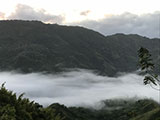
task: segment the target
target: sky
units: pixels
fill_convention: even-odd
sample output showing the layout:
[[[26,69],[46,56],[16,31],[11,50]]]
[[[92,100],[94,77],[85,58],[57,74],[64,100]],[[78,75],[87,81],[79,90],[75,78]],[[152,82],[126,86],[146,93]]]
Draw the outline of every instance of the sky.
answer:
[[[64,25],[77,25],[89,28],[97,31],[105,35],[109,35],[117,33],[138,34],[152,38],[159,37],[159,29],[160,13],[159,0],[0,0],[0,20],[12,19],[33,20],[38,20],[42,21],[46,23],[56,23]]]

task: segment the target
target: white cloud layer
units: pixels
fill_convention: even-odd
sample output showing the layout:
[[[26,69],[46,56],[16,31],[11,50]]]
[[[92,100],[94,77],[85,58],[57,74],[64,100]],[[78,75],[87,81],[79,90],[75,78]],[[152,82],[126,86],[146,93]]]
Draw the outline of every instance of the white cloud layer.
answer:
[[[21,4],[18,4],[16,7],[15,11],[8,16],[7,19],[14,19],[29,20],[37,20],[45,22],[56,23],[62,23],[64,19],[64,17],[60,15],[58,15],[58,16],[47,13],[48,12],[43,9],[37,10],[36,10],[33,8],[29,6]]]
[[[140,35],[149,37],[153,38],[155,37],[159,37],[160,29],[160,11],[157,11],[157,12],[145,14],[139,15],[128,13],[121,14],[119,15],[115,15],[107,16],[104,18],[100,20],[87,20],[76,23],[71,23],[71,25],[80,25],[88,28],[93,29],[100,32],[101,33],[105,35],[109,35],[117,33],[135,34],[139,34]]]
[[[0,12],[0,19],[12,19],[31,20],[37,20],[42,21],[48,23],[52,23],[65,24],[82,26],[92,29],[101,33],[104,35],[111,35],[117,33],[136,34],[143,35],[141,36],[146,36],[151,38],[160,37],[160,11],[152,12],[154,13],[149,13],[138,15],[130,13],[127,12],[122,14],[116,15],[113,14],[107,15],[103,18],[98,20],[98,18],[95,20],[89,19],[89,17],[92,13],[90,9],[86,10],[82,10],[81,12],[77,13],[78,15],[73,14],[70,19],[73,20],[79,16],[80,16],[80,18],[79,22],[74,22],[68,23],[66,19],[67,18],[66,15],[68,14],[62,15],[56,15],[48,13],[46,10],[42,9],[36,9],[30,6],[22,4],[18,4],[15,9],[16,10],[9,15],[7,17],[6,14],[2,12]],[[81,18],[86,19],[86,20],[81,21]],[[95,14],[98,15],[98,14],[99,13]]]
[[[53,75],[50,74],[46,75],[38,73],[26,74],[21,74],[6,72],[0,72],[0,84],[1,84],[6,81],[6,87],[11,90],[18,93],[19,94],[25,92],[25,96],[30,98],[31,99],[44,105],[48,105],[55,102],[60,102],[58,103],[64,104],[68,106],[85,106],[83,105],[94,106],[96,102],[97,103],[102,100],[116,98],[121,98],[136,97],[134,96],[141,97],[150,97],[158,101],[158,92],[154,90],[148,86],[143,85],[142,76],[141,76],[134,74],[126,74],[118,77],[114,77],[100,76],[96,74],[91,71],[83,70],[77,70],[79,71],[74,71]]]

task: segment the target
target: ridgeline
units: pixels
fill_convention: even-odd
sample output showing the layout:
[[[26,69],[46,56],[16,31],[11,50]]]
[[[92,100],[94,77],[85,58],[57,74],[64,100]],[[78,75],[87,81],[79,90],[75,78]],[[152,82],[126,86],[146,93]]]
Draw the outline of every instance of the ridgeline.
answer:
[[[151,53],[155,53],[153,57],[158,58],[156,53],[158,53],[158,39],[151,39],[137,35],[131,35],[117,34],[109,36],[105,36],[99,33],[92,30],[81,27],[73,26],[63,26],[55,24],[45,24],[39,21],[29,21],[11,20],[9,21],[0,21],[0,70],[2,71],[15,70],[26,73],[35,72],[50,72],[48,73],[58,72],[62,71],[67,68],[78,68],[95,70],[104,75],[113,76],[118,72],[131,72],[137,70],[137,51],[141,45],[142,46],[151,50]]]

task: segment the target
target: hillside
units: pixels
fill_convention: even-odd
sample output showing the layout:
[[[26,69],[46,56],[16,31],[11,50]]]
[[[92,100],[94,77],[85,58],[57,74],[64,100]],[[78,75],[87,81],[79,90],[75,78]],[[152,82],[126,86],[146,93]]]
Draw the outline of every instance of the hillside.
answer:
[[[61,26],[56,24],[45,24],[41,22],[37,21],[18,21],[14,20],[12,21],[0,21],[0,70],[16,70],[27,73],[30,72],[44,72],[42,71],[51,72],[56,72],[64,70],[66,68],[75,68],[90,69],[98,71],[101,74],[105,74],[111,76],[115,75],[118,72],[128,72],[132,71],[137,70],[137,51],[141,45],[151,50],[151,53],[157,53],[159,42],[158,44],[158,39],[151,39],[137,35],[130,35],[118,34],[106,37],[99,33],[82,27],[65,26]],[[154,54],[153,58],[158,57]]]
[[[2,85],[0,88],[0,120],[159,120],[160,118],[159,112],[160,114],[159,106],[155,101],[147,99],[139,100],[121,100],[123,99],[109,100],[103,101],[104,103],[104,107],[98,110],[90,108],[76,107],[67,107],[63,105],[57,104],[59,103],[54,103],[49,106],[44,108],[43,106],[30,100],[26,98],[23,98],[23,94],[17,97],[16,93],[12,93],[14,92],[8,90]]]

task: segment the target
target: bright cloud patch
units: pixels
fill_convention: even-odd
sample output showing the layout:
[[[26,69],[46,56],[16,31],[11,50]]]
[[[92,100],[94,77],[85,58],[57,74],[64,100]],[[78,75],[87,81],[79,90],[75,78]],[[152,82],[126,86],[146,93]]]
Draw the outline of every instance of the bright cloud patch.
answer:
[[[62,23],[64,19],[64,17],[60,15],[58,15],[58,16],[47,13],[44,9],[36,10],[33,8],[29,6],[21,4],[18,4],[16,7],[15,11],[13,13],[12,12],[10,16],[8,16],[8,19],[14,19],[29,20],[39,20],[44,22],[57,23]]]
[[[0,20],[6,19],[5,18],[5,13],[0,12]]]
[[[106,17],[100,20],[88,20],[76,23],[71,23],[71,25],[79,25],[93,29],[100,32],[101,33],[105,35],[109,35],[117,33],[135,34],[138,34],[144,36],[151,37],[151,38],[155,37],[159,37],[159,31],[160,17],[160,12],[155,12],[151,14],[149,14],[137,15],[129,13],[126,13],[119,15],[106,16]]]

